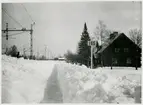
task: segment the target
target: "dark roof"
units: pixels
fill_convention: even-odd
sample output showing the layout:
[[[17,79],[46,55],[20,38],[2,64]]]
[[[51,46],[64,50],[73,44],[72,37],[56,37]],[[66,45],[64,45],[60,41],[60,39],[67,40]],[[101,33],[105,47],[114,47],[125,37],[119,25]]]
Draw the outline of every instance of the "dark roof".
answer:
[[[119,34],[117,35],[113,38],[109,38],[102,44],[100,49],[99,49],[97,53],[101,53],[103,51],[111,44],[122,34]]]
[[[126,37],[131,41],[137,46],[134,42],[127,37],[124,33],[119,33],[121,34],[118,34],[113,38],[110,39],[110,38],[105,41],[101,46],[101,47],[97,52],[97,53],[101,53],[110,45],[118,38],[120,37],[118,36],[124,35]],[[138,45],[138,47],[139,47],[139,46]]]

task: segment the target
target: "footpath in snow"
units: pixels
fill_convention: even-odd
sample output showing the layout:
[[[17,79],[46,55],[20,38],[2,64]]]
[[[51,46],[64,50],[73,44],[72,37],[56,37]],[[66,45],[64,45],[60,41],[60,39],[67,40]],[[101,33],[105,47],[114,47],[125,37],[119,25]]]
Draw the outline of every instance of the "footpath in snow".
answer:
[[[6,56],[2,56],[2,102],[5,103],[140,103],[141,91],[141,75],[142,69],[136,70],[133,68],[113,68],[113,71],[109,68],[103,68],[91,69],[84,67],[86,66],[81,66],[69,64],[63,62],[49,61],[37,61],[18,59]]]

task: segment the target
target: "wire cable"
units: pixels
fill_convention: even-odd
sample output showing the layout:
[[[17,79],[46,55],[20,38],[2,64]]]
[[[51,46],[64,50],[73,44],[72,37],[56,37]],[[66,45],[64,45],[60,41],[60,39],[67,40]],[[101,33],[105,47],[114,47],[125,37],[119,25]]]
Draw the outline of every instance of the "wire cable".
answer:
[[[20,26],[23,28],[23,26],[15,19],[8,13],[6,9],[2,8],[3,12],[4,11],[7,16],[8,16]]]
[[[34,22],[31,16],[28,11],[24,5],[25,4],[21,4],[26,12],[33,23],[34,23]]]
[[[26,32],[19,32],[21,33],[17,33],[8,35],[9,36],[13,36],[18,35]],[[6,37],[4,34],[3,37]]]
[[[13,34],[7,35],[9,36],[13,36],[18,35],[24,33],[26,33],[26,31],[22,32],[21,32]]]

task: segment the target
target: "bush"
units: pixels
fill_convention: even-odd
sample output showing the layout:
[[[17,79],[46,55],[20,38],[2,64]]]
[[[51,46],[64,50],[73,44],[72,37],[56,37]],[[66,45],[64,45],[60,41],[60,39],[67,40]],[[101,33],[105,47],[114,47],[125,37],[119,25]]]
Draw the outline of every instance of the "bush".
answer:
[[[13,57],[18,57],[19,55],[19,53],[16,46],[14,45],[11,47],[10,47],[6,53],[6,55],[9,55]]]
[[[74,54],[70,51],[66,51],[68,52],[64,55],[65,57],[67,62],[70,63],[78,63],[78,58],[77,54]]]

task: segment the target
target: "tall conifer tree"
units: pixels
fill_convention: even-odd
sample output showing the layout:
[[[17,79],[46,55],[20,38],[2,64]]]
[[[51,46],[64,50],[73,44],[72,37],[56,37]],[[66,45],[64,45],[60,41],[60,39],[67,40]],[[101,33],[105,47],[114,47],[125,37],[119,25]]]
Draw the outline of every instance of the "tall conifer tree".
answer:
[[[78,44],[78,62],[81,64],[85,64],[83,65],[89,66],[90,62],[90,46],[88,46],[88,41],[90,41],[90,39],[86,24],[85,22],[83,32],[82,33],[80,42]]]

